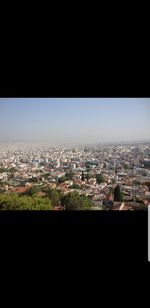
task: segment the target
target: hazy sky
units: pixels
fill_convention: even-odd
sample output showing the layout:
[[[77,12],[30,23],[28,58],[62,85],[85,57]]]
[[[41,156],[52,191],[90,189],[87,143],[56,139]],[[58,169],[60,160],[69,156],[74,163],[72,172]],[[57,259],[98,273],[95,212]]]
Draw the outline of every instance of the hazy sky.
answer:
[[[54,98],[40,99],[42,98],[15,98],[11,99],[7,98],[0,98],[0,142],[13,141],[23,141],[50,142],[51,144],[74,143],[92,143],[108,141],[120,141],[133,140],[150,139],[150,99],[126,98],[115,98],[111,99],[107,98]]]

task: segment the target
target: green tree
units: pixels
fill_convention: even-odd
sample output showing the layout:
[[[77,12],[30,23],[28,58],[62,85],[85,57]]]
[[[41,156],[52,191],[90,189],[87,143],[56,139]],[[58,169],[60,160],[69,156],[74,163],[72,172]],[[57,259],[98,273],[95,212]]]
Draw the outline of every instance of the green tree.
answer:
[[[122,202],[123,200],[123,195],[120,189],[120,187],[118,184],[114,190],[114,201],[117,201]]]
[[[82,171],[82,175],[81,180],[84,181],[85,181],[85,178],[84,171]]]
[[[57,189],[57,192],[58,194],[60,200],[61,198],[64,194],[61,190]]]
[[[30,188],[29,188],[25,194],[31,196],[36,195],[34,194],[38,194],[36,193],[40,191],[40,187],[38,186],[34,186]]]
[[[58,182],[59,184],[63,183],[69,179],[65,176],[58,178]]]
[[[36,197],[31,200],[33,200],[32,205],[32,209],[35,210],[52,210],[52,205],[51,200],[50,200],[47,198],[42,198]]]
[[[0,173],[6,172],[8,170],[6,169],[1,167],[0,169]]]
[[[79,192],[73,191],[75,192],[70,192],[66,197],[66,198],[65,202],[66,200],[65,209],[68,210],[79,210],[80,208],[80,197],[78,193]]]
[[[86,168],[88,172],[90,169],[90,164],[88,163],[86,163]]]
[[[65,176],[68,180],[72,180],[73,178],[73,172],[67,172],[65,175]]]
[[[15,167],[12,167],[12,169],[11,167],[9,171],[12,173],[14,173],[18,171]]]
[[[148,186],[150,192],[150,182],[145,182],[145,185]]]
[[[90,176],[88,172],[87,171],[86,179],[89,180],[90,178]]]
[[[67,197],[63,192],[60,197],[60,201],[62,206],[65,207],[66,206],[67,198]]]
[[[46,198],[42,198],[34,196],[33,197],[29,196],[19,196],[16,194],[13,193],[9,195],[1,194],[0,195],[0,209],[3,210],[52,210],[52,205],[50,199]]]
[[[80,198],[80,205],[81,209],[89,209],[92,205],[92,204],[90,200],[86,195],[82,195]]]
[[[101,174],[97,174],[96,176],[97,184],[100,184],[104,182],[105,181],[103,176]]]
[[[80,189],[80,185],[79,185],[75,183],[72,185],[73,190],[74,189]]]
[[[140,185],[140,181],[135,180],[134,183],[136,185]]]
[[[47,173],[42,176],[46,179],[48,179],[48,177],[52,174],[49,173]]]
[[[48,196],[50,199],[52,203],[52,205],[53,207],[61,205],[60,204],[60,198],[61,198],[57,190],[55,189],[49,189],[48,192]]]
[[[78,192],[76,191],[72,192],[71,191],[68,195],[63,198],[63,205],[64,205],[66,210],[84,210],[90,208],[91,204],[90,200],[84,195],[80,196]]]

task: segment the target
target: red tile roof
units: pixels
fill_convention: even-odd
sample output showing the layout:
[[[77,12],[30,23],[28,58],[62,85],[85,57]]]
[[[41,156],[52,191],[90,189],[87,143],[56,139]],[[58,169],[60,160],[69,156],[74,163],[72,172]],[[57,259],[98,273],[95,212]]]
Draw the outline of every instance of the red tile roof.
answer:
[[[65,209],[61,206],[55,206],[54,209],[54,211],[60,211]]]
[[[23,193],[27,191],[27,188],[25,187],[16,187],[12,189],[14,192],[19,193]]]
[[[38,192],[37,195],[41,197],[47,196],[46,195],[46,193],[44,192]]]

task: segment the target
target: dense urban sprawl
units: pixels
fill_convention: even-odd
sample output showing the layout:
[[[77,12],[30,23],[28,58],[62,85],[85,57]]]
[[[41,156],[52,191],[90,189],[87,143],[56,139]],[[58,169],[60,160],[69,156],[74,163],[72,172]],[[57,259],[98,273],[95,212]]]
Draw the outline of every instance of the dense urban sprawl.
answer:
[[[101,144],[90,146],[51,147],[47,144],[42,144],[0,143],[0,210],[26,210],[30,209],[34,210],[140,210],[146,209],[150,202],[150,143],[144,143],[126,144]]]

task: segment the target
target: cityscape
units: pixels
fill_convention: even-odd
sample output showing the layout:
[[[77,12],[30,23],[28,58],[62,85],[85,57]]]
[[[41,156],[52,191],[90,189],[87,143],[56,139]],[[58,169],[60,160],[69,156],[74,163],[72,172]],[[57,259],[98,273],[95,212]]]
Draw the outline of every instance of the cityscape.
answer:
[[[79,104],[73,99],[42,99],[0,99],[0,104],[0,210],[52,210],[56,211],[79,210],[125,211],[146,210],[150,204],[150,140],[149,136],[150,128],[149,119],[150,99],[110,99],[105,103],[105,99],[80,99]],[[30,104],[25,103],[30,100]],[[133,113],[134,117],[132,122]]]

